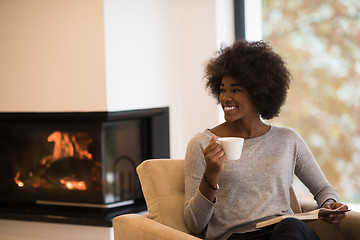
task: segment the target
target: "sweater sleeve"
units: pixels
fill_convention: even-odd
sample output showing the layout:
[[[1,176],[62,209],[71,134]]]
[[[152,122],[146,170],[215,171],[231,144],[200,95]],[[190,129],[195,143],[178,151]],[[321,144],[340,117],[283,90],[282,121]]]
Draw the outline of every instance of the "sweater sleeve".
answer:
[[[210,201],[199,191],[199,187],[203,173],[205,169],[205,160],[203,154],[203,150],[208,144],[211,139],[203,135],[206,134],[201,134],[196,136],[189,142],[186,153],[185,158],[185,198],[184,217],[185,223],[191,232],[198,234],[203,232],[208,224],[213,213],[215,203]]]
[[[299,135],[298,137],[296,153],[296,158],[295,173],[297,177],[301,180],[310,191],[314,197],[319,207],[321,207],[326,200],[330,198],[334,199],[335,201],[339,201],[339,196],[337,192],[329,183],[320,168],[318,164],[310,150],[302,138]]]

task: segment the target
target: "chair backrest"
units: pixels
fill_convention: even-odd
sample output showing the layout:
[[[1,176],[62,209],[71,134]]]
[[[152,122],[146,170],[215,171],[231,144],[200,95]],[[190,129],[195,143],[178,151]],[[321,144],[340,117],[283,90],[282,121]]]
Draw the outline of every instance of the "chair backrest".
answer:
[[[300,205],[298,201],[294,190],[293,187],[290,187],[289,192],[290,190],[290,197],[291,203],[290,201],[290,206],[294,213],[301,213],[302,211]]]
[[[149,213],[149,218],[153,219],[168,226],[184,232],[190,233],[184,222],[184,193],[185,189],[184,185],[184,160],[164,159],[151,159],[143,162],[137,167],[137,171]],[[301,212],[299,205],[294,192],[290,187],[291,207],[294,212]]]
[[[137,171],[149,213],[149,218],[153,219],[172,228],[185,232],[190,233],[184,222],[184,190],[185,192],[184,183],[184,160],[164,159],[151,159],[143,162],[137,167]]]

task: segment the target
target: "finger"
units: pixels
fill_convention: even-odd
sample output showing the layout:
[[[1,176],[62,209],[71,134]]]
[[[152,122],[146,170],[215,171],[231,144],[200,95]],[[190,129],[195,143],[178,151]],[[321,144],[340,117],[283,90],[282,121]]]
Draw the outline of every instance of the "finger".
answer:
[[[215,153],[221,150],[221,148],[217,142],[210,142],[208,146],[204,149],[204,155],[207,155],[212,153],[213,154],[217,154]]]
[[[211,152],[215,152],[213,151],[217,152],[219,150],[216,150],[216,149],[218,145],[216,142],[214,143],[209,143],[209,145],[204,149],[203,153],[205,156],[211,153]]]
[[[327,216],[322,216],[325,218],[330,219],[328,220],[335,219],[341,219],[345,217],[345,213],[333,213]]]
[[[336,203],[335,208],[337,210],[348,210],[348,206],[345,204],[340,203]]]
[[[215,153],[214,158],[216,159],[220,159],[221,161],[224,157],[225,159],[225,154],[224,150],[220,147],[221,148],[216,148],[218,151]]]
[[[217,144],[209,153],[208,151],[207,157],[211,159],[217,160],[221,158],[225,154],[223,150],[219,144]]]
[[[340,223],[343,218],[345,217],[345,213],[332,213],[332,214],[325,216],[319,216],[319,220],[320,219],[326,222],[331,223]]]
[[[348,208],[349,207],[345,204],[340,203],[336,202],[332,202],[334,203],[327,203],[323,205],[323,208],[325,208],[333,210],[347,210]]]
[[[208,145],[208,148],[210,145],[210,149],[214,148],[216,146],[220,144],[216,141],[216,136],[214,135],[213,134]]]
[[[335,219],[339,219],[340,220],[344,218],[345,217],[345,213],[333,213],[335,214],[331,214],[333,215],[332,218]]]

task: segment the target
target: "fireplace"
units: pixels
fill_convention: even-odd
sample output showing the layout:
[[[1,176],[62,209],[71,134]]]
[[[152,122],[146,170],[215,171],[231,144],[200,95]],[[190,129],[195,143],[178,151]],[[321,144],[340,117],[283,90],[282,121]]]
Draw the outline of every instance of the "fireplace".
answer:
[[[135,169],[143,160],[151,158],[169,158],[169,108],[155,108],[131,111],[109,112],[53,112],[31,113],[0,113],[0,158],[1,162],[0,175],[0,202],[22,202],[52,205],[63,205],[108,208],[131,204],[143,197]]]

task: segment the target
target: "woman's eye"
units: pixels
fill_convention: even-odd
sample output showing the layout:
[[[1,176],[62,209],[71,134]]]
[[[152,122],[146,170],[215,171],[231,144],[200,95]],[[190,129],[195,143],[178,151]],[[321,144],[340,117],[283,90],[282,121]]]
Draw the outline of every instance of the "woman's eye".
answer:
[[[241,92],[243,90],[239,89],[233,89],[233,92],[237,93],[235,92]]]
[[[224,89],[220,89],[220,93],[223,93],[225,90]]]

